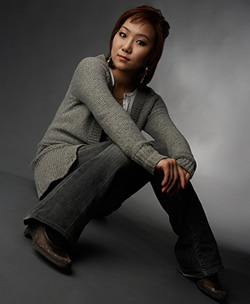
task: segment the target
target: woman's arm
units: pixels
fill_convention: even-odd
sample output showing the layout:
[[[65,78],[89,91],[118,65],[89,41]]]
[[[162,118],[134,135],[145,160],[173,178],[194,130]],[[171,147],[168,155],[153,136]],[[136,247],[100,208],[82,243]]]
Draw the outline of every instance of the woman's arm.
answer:
[[[159,154],[144,137],[137,126],[126,111],[116,102],[111,93],[107,83],[108,74],[109,72],[107,68],[106,63],[96,56],[92,58],[87,58],[80,62],[74,74],[70,87],[71,91],[75,98],[85,104],[94,116],[107,135],[120,147],[123,152],[136,162],[141,165],[147,170],[153,174],[156,165],[164,156]]]
[[[167,150],[168,157],[177,161],[178,165],[182,167],[185,171],[189,172],[191,178],[196,168],[196,163],[188,143],[185,138],[177,128],[171,119],[165,104],[161,97],[159,96],[154,105],[148,117],[144,130],[157,141],[164,145]]]

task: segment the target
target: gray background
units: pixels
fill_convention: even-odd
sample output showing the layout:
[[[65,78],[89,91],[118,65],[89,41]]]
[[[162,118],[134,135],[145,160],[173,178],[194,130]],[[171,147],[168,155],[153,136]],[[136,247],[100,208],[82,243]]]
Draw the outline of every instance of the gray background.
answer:
[[[193,183],[201,199],[220,246],[244,254],[244,260],[249,261],[250,245],[249,231],[250,225],[250,208],[249,204],[250,186],[249,172],[250,168],[249,156],[250,72],[250,2],[246,0],[194,0],[116,1],[105,1],[49,0],[35,1],[1,1],[0,20],[1,47],[0,52],[1,101],[0,108],[0,171],[7,172],[1,183],[5,188],[18,177],[24,177],[32,185],[32,174],[30,163],[36,153],[36,146],[52,119],[65,94],[75,68],[79,61],[86,56],[95,56],[102,53],[107,54],[110,33],[119,15],[128,9],[145,3],[161,9],[171,26],[170,35],[166,42],[165,49],[154,78],[150,85],[163,97],[176,124],[188,140],[198,163],[198,169],[193,179]],[[137,221],[143,205],[142,221],[149,222],[154,218],[150,232],[158,227],[155,224],[165,220],[150,187],[146,187],[134,196],[122,210],[119,216],[126,216],[126,211],[132,212],[129,221],[124,220],[124,227],[131,224],[131,218]],[[25,201],[23,189],[23,205],[18,201],[18,207],[8,206],[9,216],[18,211],[21,218],[35,202]],[[6,198],[1,196],[1,207],[5,206]],[[113,219],[112,225],[114,229],[117,220]],[[129,226],[128,232],[135,233]],[[16,190],[10,187],[10,192]],[[234,257],[232,263],[238,260]],[[70,300],[66,303],[75,303]]]
[[[188,140],[198,163],[198,169],[193,180],[195,186],[209,215],[212,224],[221,240],[250,252],[249,222],[250,210],[249,202],[250,190],[249,134],[250,96],[250,2],[246,0],[232,1],[220,0],[146,1],[44,1],[4,1],[1,5],[1,68],[0,149],[1,157],[0,170],[31,178],[32,174],[29,164],[35,154],[36,146],[54,115],[57,108],[63,98],[75,67],[82,58],[108,52],[109,35],[119,15],[127,9],[146,3],[161,9],[171,26],[171,32],[165,46],[165,50],[151,85],[166,101],[172,118]],[[146,200],[149,194],[145,191],[142,195]]]

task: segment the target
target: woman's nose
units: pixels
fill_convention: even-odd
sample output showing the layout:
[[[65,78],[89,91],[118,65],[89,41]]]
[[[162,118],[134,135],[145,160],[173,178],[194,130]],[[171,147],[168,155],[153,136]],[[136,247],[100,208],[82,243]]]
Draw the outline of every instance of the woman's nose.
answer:
[[[132,51],[132,46],[130,41],[127,41],[127,43],[123,45],[122,50],[127,53],[131,53]]]

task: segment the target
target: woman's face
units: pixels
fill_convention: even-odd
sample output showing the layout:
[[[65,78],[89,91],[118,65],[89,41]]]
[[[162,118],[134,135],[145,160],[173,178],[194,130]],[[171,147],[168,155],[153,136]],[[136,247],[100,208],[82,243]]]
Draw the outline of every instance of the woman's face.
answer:
[[[136,21],[132,23],[130,18],[125,21],[125,22],[115,36],[114,36],[111,53],[112,60],[115,67],[115,69],[125,72],[130,73],[134,75],[141,71],[142,68],[146,66],[149,62],[150,55],[153,50],[155,38],[155,33],[154,29],[150,23],[144,22]]]

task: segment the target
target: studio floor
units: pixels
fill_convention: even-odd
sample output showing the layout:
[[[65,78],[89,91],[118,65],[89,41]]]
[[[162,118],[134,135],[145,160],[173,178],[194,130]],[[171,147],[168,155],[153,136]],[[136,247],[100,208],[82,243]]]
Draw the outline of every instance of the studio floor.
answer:
[[[161,304],[178,304],[182,303],[203,304],[216,303],[200,292],[193,283],[182,277],[177,270],[177,266],[173,250],[175,236],[171,230],[167,217],[160,208],[150,208],[150,204],[143,204],[140,200],[140,192],[133,197],[120,209],[109,217],[105,219],[93,221],[87,226],[75,249],[72,253],[73,265],[71,275],[64,274],[41,257],[32,249],[31,241],[23,236],[24,227],[22,221],[25,212],[37,201],[33,181],[25,178],[2,172],[0,176],[1,218],[1,235],[2,249],[0,254],[1,266],[1,282],[0,287],[1,303],[5,304],[58,303],[64,304],[81,303],[94,304],[98,303],[113,304],[130,304],[137,303],[150,304],[154,303]],[[220,276],[222,282],[229,294],[228,304],[248,304],[250,299],[250,260],[248,255],[233,248],[224,247],[219,244],[220,249],[226,271],[222,272]]]

